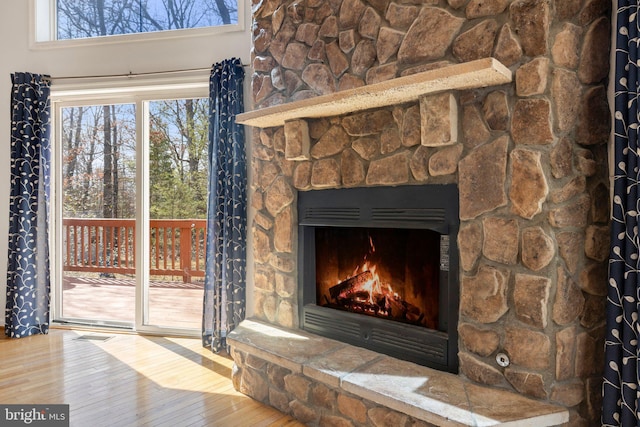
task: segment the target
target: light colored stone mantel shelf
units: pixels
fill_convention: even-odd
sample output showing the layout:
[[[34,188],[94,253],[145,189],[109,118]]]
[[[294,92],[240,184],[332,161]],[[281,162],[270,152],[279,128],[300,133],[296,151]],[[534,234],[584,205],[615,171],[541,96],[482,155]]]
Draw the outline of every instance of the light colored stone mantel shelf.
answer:
[[[301,330],[290,330],[254,320],[244,320],[228,337],[228,342],[231,347],[331,386],[421,420],[441,426],[505,426],[538,427],[559,425],[569,421],[569,414],[565,408],[530,399],[509,391],[475,385],[457,375],[442,372],[311,334]]]
[[[237,123],[263,128],[285,125],[285,121],[296,119],[328,117],[369,109],[399,104],[416,100],[423,95],[450,90],[459,90],[501,85],[512,81],[512,73],[508,68],[494,58],[485,58],[452,65],[365,86],[316,97],[274,106],[239,114],[236,119]]]

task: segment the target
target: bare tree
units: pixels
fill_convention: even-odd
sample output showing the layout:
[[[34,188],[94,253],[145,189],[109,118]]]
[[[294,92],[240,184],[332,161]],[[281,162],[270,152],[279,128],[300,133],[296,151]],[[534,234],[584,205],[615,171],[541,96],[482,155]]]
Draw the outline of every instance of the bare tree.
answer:
[[[136,32],[138,27],[132,26],[137,22],[135,5],[138,1],[132,0],[109,1],[101,0],[58,0],[57,5],[58,38],[62,39],[73,38],[82,38],[121,34]]]
[[[65,162],[65,168],[64,175],[66,180],[72,180],[75,176],[77,172],[79,151],[81,140],[82,123],[84,110],[81,106],[77,108],[71,108],[69,112],[68,124],[65,128],[67,132],[63,134],[64,140],[66,157]]]
[[[63,39],[92,37],[143,32],[181,29],[230,24],[237,21],[237,0],[101,0],[57,0],[58,38]]]
[[[87,139],[88,143],[88,147],[85,149],[86,157],[84,162],[85,166],[85,170],[83,182],[83,189],[81,197],[81,203],[82,209],[85,213],[87,210],[87,204],[91,197],[91,189],[94,176],[94,163],[96,152],[96,145],[97,141],[100,117],[98,115],[94,115],[94,120],[90,135]]]
[[[99,135],[103,120],[102,115],[95,107],[71,107],[62,109],[64,147],[63,154],[63,173],[65,192],[65,210],[74,215],[91,215],[95,214],[98,203],[95,196],[98,190],[95,186],[96,147],[99,143]]]
[[[217,8],[217,11],[221,19],[224,24],[231,24],[231,11],[235,11],[237,16],[237,9],[231,7],[231,4],[237,5],[237,3],[226,2],[223,0],[215,0],[215,4]]]
[[[168,203],[175,202],[184,205],[182,215],[201,216],[206,213],[207,178],[208,174],[206,161],[208,137],[208,99],[186,99],[184,100],[160,101],[153,102],[150,114],[151,132],[153,137],[151,141],[152,147],[150,158],[155,175],[151,179],[163,179],[165,183],[157,183],[152,186],[153,203]],[[173,211],[173,206],[157,206],[154,211],[162,217]],[[160,202],[170,194],[174,195],[166,202]]]
[[[146,31],[191,28],[209,25],[229,24],[237,20],[237,0],[57,0],[59,38],[93,37]],[[96,197],[90,196],[99,179],[101,207],[92,209],[106,218],[115,218],[130,211],[128,197],[121,197],[128,176],[120,174],[128,167],[121,157],[123,144],[127,142],[126,127],[121,125],[116,105],[96,107],[93,118],[101,121],[91,124],[85,123],[82,115],[87,113],[81,109],[69,114],[69,124],[65,136],[69,156],[83,144],[88,144],[81,165],[79,156],[69,157],[66,173],[69,178],[73,177],[80,168],[84,170],[83,190],[77,201],[79,210],[88,210],[91,203],[96,204]],[[207,193],[203,183],[206,179],[206,165],[202,165],[206,154],[207,130],[201,123],[206,122],[207,108],[201,101],[188,100],[184,101],[167,101],[164,119],[155,121],[155,131],[170,152],[179,184],[173,186],[185,194],[179,198],[194,197],[202,201]],[[81,129],[88,126],[84,136],[88,141],[81,141]],[[100,178],[92,176],[100,173]],[[197,207],[196,211],[206,210]]]
[[[111,111],[111,107],[107,105],[103,106],[104,113],[103,142],[103,160],[104,164],[103,181],[103,218],[114,218],[113,195],[114,191],[113,172],[112,134]]]

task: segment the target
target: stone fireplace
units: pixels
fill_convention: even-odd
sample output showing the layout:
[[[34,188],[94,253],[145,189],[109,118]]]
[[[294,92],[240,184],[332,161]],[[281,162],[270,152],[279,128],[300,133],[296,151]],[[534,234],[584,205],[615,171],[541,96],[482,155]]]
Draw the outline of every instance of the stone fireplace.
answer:
[[[569,425],[591,425],[599,419],[609,214],[607,151],[610,119],[605,87],[610,39],[609,2],[594,0],[328,0],[254,0],[252,91],[257,110],[296,105],[425,73],[445,77],[454,66],[493,56],[514,73],[513,82],[435,90],[411,101],[371,108],[365,104],[341,114],[305,115],[278,125],[255,126],[251,135],[254,276],[247,281],[254,298],[252,330],[240,328],[230,337],[236,368],[235,387],[309,424],[380,425],[386,420],[440,425],[451,419],[467,423],[450,398],[446,407],[383,401],[383,391],[358,383],[369,367],[383,384],[386,371],[419,372],[413,365],[354,349],[361,364],[355,367],[344,361],[345,347],[300,330],[304,304],[299,287],[300,270],[298,197],[304,193],[339,189],[455,186],[459,191],[458,274],[460,291],[457,331],[459,373],[445,377],[443,389],[466,388],[467,395],[481,386],[481,396],[498,401],[507,394],[534,400],[517,401],[521,415],[534,419],[542,413],[525,414],[532,401],[569,409]],[[310,354],[293,347],[295,342],[321,345]],[[431,417],[421,407],[430,406]]]

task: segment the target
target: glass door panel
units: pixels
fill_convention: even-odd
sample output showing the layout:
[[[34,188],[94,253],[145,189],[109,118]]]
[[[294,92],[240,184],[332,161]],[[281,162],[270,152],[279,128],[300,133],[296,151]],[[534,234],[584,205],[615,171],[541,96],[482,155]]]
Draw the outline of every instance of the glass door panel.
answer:
[[[149,102],[149,240],[149,267],[147,288],[148,302],[148,325],[163,328],[199,330],[202,322],[203,289],[208,178],[207,152],[208,140],[208,99],[179,99]]]
[[[62,164],[62,272],[63,285],[60,317],[64,320],[75,321],[83,323],[133,326],[135,319],[135,216],[136,184],[135,149],[136,145],[135,104],[116,104],[61,108]]]

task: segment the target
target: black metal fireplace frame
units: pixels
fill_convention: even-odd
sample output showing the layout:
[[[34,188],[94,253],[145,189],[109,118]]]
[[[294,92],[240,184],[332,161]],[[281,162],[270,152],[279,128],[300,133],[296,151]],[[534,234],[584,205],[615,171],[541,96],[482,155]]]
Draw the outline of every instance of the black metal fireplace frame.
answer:
[[[389,187],[371,187],[319,190],[298,193],[298,257],[299,285],[298,300],[300,327],[312,333],[353,344],[395,357],[445,371],[458,373],[458,336],[457,331],[459,299],[459,258],[457,244],[457,236],[459,228],[459,199],[457,186],[453,184],[440,185],[424,185]],[[315,231],[315,227],[335,227],[401,228],[433,230],[441,235],[439,310],[439,329],[435,330],[316,305]]]

